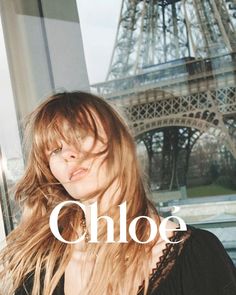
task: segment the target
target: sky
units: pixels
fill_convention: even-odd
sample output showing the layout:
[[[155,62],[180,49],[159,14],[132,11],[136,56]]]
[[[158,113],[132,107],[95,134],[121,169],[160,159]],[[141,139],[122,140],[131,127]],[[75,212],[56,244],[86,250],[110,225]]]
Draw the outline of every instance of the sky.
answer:
[[[104,81],[107,73],[110,60],[115,40],[116,31],[119,17],[121,4],[121,0],[95,0],[91,1],[85,0],[77,0],[77,4],[78,8],[81,26],[84,48],[87,67],[90,83],[91,84]]]
[[[83,41],[84,51],[89,79],[90,84],[104,81],[107,73],[110,60],[115,40],[116,31],[120,12],[121,0],[95,0],[91,1],[85,0],[76,0],[78,8]],[[7,158],[19,157],[21,153],[20,148],[19,137],[16,132],[17,128],[16,116],[14,110],[13,96],[12,92],[5,47],[1,23],[0,24],[0,87],[1,91],[0,102],[0,144],[2,147]]]

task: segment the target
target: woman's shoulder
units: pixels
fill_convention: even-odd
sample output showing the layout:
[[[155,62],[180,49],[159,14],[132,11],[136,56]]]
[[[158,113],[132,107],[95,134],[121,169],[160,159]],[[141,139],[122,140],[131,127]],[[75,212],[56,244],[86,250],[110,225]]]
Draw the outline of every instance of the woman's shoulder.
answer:
[[[194,245],[201,247],[209,243],[213,246],[219,247],[223,247],[223,246],[218,237],[210,231],[205,229],[199,228],[192,225],[187,224],[187,231],[189,231],[190,232],[189,239],[192,242],[194,242]]]
[[[236,293],[236,269],[232,261],[219,238],[215,234],[208,230],[199,228],[189,225],[188,224],[186,233],[182,233],[182,237],[186,237],[180,244],[183,243],[182,248],[179,244],[179,250],[178,257],[176,257],[176,262],[185,274],[186,278],[191,279],[190,274],[196,278],[200,284],[204,284],[206,290],[213,290],[213,284],[217,288],[221,289],[230,288]]]
[[[184,294],[214,294],[232,294],[236,294],[236,269],[218,237],[208,230],[198,228],[187,224],[186,226],[186,230],[183,231],[179,228],[174,226],[172,234],[170,238],[171,243],[166,244],[166,247],[160,260],[150,280],[151,286],[149,287],[158,290],[158,294],[172,294],[171,289],[182,288],[186,291]],[[232,292],[234,293],[222,293],[223,291]],[[178,294],[183,294],[180,290]],[[196,292],[191,293],[194,289]],[[151,294],[156,294],[155,292]]]
[[[198,228],[188,225],[188,229],[191,233],[189,238],[186,242],[186,245],[184,246],[182,255],[184,264],[188,263],[191,267],[191,270],[200,278],[199,282],[203,281],[209,289],[214,285],[226,293],[219,293],[222,294],[231,294],[230,291],[232,290],[232,294],[236,294],[236,269],[234,264],[230,257],[226,251],[222,243],[218,237],[210,231],[203,229]]]
[[[228,259],[229,257],[222,243],[218,237],[212,232],[208,230],[196,227],[191,225],[187,225],[187,230],[189,233],[188,238],[185,246],[187,251],[188,250],[192,250],[196,249],[198,253],[203,255],[204,253],[213,256],[217,253],[222,255],[223,257]]]
[[[214,268],[217,264],[222,266],[224,265],[228,265],[234,268],[234,265],[231,259],[227,253],[221,241],[215,234],[208,230],[195,227],[191,225],[187,225],[187,229],[186,233],[179,234],[181,239],[181,236],[187,237],[180,242],[180,244],[183,243],[181,251],[181,255],[185,256],[189,260],[194,260],[197,266],[199,264],[203,264],[207,268]]]

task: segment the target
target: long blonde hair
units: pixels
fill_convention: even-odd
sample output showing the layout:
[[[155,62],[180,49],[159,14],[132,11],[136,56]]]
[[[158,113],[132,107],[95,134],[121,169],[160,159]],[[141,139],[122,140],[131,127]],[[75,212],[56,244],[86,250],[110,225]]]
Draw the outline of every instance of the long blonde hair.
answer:
[[[160,224],[160,219],[154,205],[148,198],[137,158],[135,144],[129,129],[119,114],[103,99],[94,95],[82,92],[62,92],[51,96],[31,113],[28,119],[26,129],[27,150],[28,158],[25,173],[15,188],[15,199],[22,206],[23,211],[20,223],[7,237],[7,245],[0,254],[0,265],[3,269],[0,273],[0,280],[4,288],[4,294],[13,294],[30,275],[34,274],[32,295],[52,295],[72,256],[73,248],[71,244],[63,243],[56,239],[49,228],[49,218],[53,208],[61,202],[73,199],[51,173],[45,151],[53,146],[61,138],[67,142],[71,142],[79,147],[82,132],[93,134],[95,144],[99,137],[96,121],[97,117],[105,132],[108,140],[104,150],[99,154],[104,154],[107,167],[107,185],[97,194],[99,203],[107,189],[116,181],[119,187],[119,196],[117,200],[112,202],[106,213],[113,218],[115,225],[115,239],[119,237],[118,227],[119,221],[119,213],[118,206],[126,201],[127,205],[127,229],[134,218],[143,215],[151,217],[156,216],[157,227]],[[136,295],[141,284],[144,288],[144,294],[147,293],[150,271],[151,251],[160,236],[158,234],[152,242],[145,244],[137,243],[131,239],[127,230],[127,237],[128,243],[88,243],[84,257],[84,266],[86,270],[86,260],[91,258],[96,253],[96,261],[91,272],[91,277],[83,294],[107,295],[112,294],[119,295],[123,294]],[[69,241],[77,239],[77,233],[83,213],[76,205],[62,208],[58,218],[58,224],[62,237]],[[150,226],[146,219],[140,219],[136,226],[136,233],[139,241],[146,241],[150,233]],[[106,241],[106,227],[99,227],[98,234],[99,241]],[[86,157],[95,157],[91,150]],[[63,126],[65,121],[68,129],[64,130]]]

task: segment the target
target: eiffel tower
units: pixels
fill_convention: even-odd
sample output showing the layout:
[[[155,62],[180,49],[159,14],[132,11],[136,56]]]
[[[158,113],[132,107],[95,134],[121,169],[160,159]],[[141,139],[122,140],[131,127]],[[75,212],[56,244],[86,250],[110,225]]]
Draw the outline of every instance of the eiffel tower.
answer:
[[[186,177],[188,169],[190,155],[194,145],[202,134],[206,132],[212,134],[219,140],[219,144],[224,144],[236,160],[236,9],[236,1],[224,0],[123,0],[117,29],[116,38],[107,76],[105,82],[92,85],[92,89],[101,94],[113,103],[122,108],[130,123],[137,141],[144,143],[148,154],[150,178],[154,177],[155,171],[159,171],[159,183],[161,189],[174,189],[186,184]]]

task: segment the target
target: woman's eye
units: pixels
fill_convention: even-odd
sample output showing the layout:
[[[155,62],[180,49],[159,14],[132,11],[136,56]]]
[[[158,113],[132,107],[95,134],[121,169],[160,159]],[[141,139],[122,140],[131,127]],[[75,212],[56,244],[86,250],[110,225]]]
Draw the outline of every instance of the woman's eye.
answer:
[[[58,153],[62,150],[62,147],[58,147],[60,148],[57,148],[51,151],[50,155],[54,155]]]

